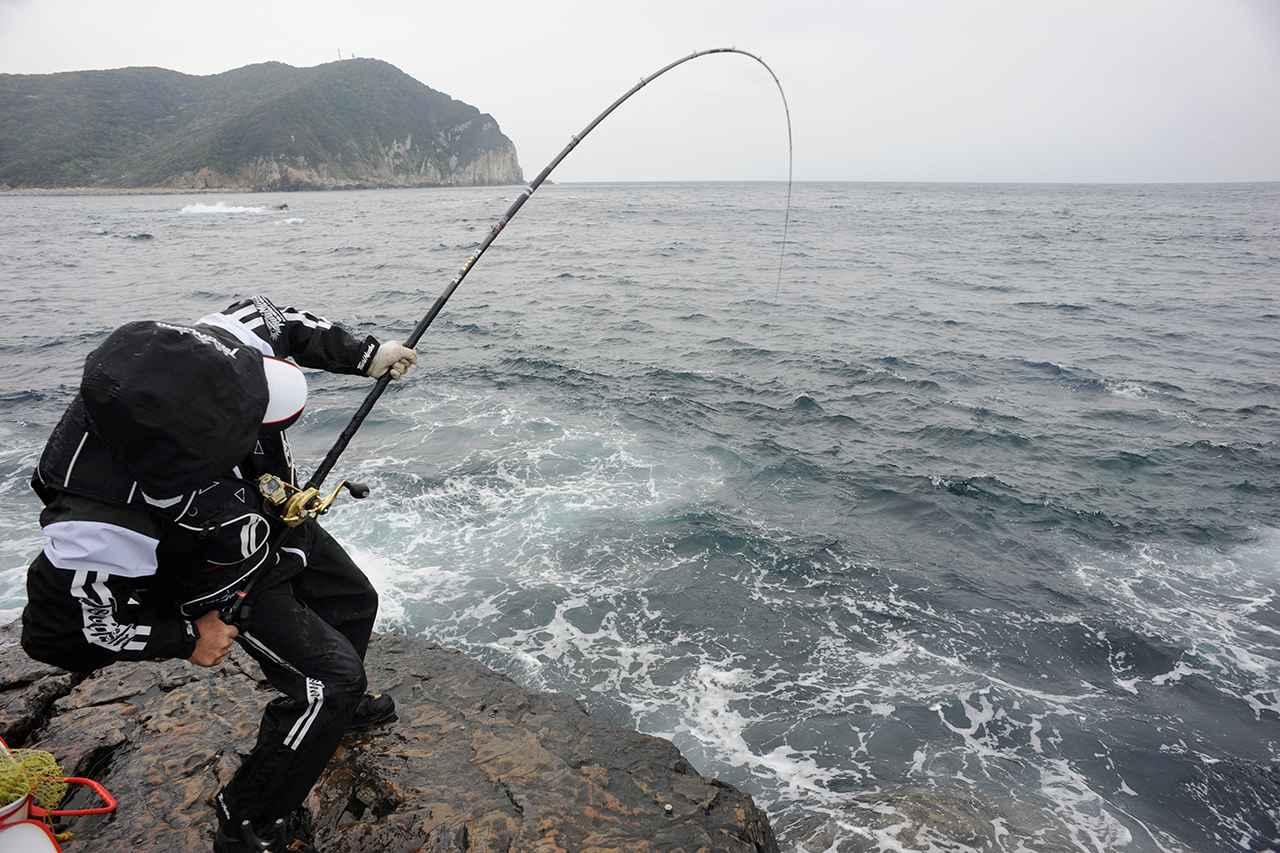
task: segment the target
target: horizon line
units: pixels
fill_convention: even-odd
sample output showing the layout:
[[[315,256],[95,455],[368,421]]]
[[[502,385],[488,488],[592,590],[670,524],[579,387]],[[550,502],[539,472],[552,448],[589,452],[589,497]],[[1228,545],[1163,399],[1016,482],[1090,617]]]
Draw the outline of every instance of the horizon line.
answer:
[[[795,179],[792,184],[944,184],[971,185],[1155,185],[1231,185],[1280,183],[1280,177],[1255,179],[1137,179],[1105,180],[1091,179],[1067,180],[963,179],[877,179],[831,178]],[[758,178],[691,178],[687,179],[671,178],[619,179],[586,178],[582,179],[563,179],[551,181],[555,185],[584,184],[736,184],[754,183],[787,184],[786,179]]]

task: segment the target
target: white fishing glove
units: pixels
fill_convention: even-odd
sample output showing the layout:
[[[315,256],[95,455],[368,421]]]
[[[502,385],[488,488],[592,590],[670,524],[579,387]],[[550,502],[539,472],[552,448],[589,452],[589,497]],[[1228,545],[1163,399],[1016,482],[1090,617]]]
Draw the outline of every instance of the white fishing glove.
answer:
[[[367,372],[370,377],[378,378],[389,371],[392,379],[397,380],[404,376],[417,361],[416,351],[404,345],[398,341],[388,341],[381,344],[370,363]]]

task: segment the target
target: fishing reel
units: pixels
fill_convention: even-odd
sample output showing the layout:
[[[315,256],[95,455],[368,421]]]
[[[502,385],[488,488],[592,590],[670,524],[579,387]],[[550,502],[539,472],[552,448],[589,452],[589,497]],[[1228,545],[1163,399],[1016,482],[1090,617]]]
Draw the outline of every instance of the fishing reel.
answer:
[[[258,489],[265,503],[274,508],[285,525],[292,527],[298,526],[309,518],[314,518],[327,512],[344,488],[355,499],[364,499],[370,491],[367,485],[342,480],[329,494],[322,494],[317,487],[298,488],[273,474],[263,474],[258,481]]]

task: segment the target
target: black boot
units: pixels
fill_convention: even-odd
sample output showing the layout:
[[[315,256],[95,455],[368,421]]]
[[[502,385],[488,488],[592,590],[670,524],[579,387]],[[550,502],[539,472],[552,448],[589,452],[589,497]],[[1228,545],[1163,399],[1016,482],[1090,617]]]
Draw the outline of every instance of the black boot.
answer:
[[[387,694],[365,694],[359,702],[351,721],[347,727],[347,732],[360,732],[397,719],[395,701]]]
[[[278,818],[264,826],[254,827],[249,820],[241,820],[237,824],[223,819],[223,815],[219,812],[219,825],[214,845],[214,853],[319,853],[311,843],[312,837],[310,814],[304,807],[299,807],[286,818]]]
[[[233,827],[228,824],[220,824],[214,843],[214,853],[284,853],[286,848],[280,837],[283,831],[283,819],[279,819],[265,831],[255,831],[248,819],[242,821],[239,827]]]

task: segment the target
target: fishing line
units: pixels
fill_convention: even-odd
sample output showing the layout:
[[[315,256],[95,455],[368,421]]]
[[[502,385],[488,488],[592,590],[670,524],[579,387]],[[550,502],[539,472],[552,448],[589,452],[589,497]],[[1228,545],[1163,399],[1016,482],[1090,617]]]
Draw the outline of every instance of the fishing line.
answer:
[[[780,81],[769,66],[760,58],[751,54],[746,54],[761,63],[774,80],[780,95],[783,105],[786,119],[788,150],[788,172],[782,243],[779,259],[777,282],[774,301],[778,302],[781,286],[787,245],[792,196],[794,159],[793,152],[792,125],[788,102]]]

